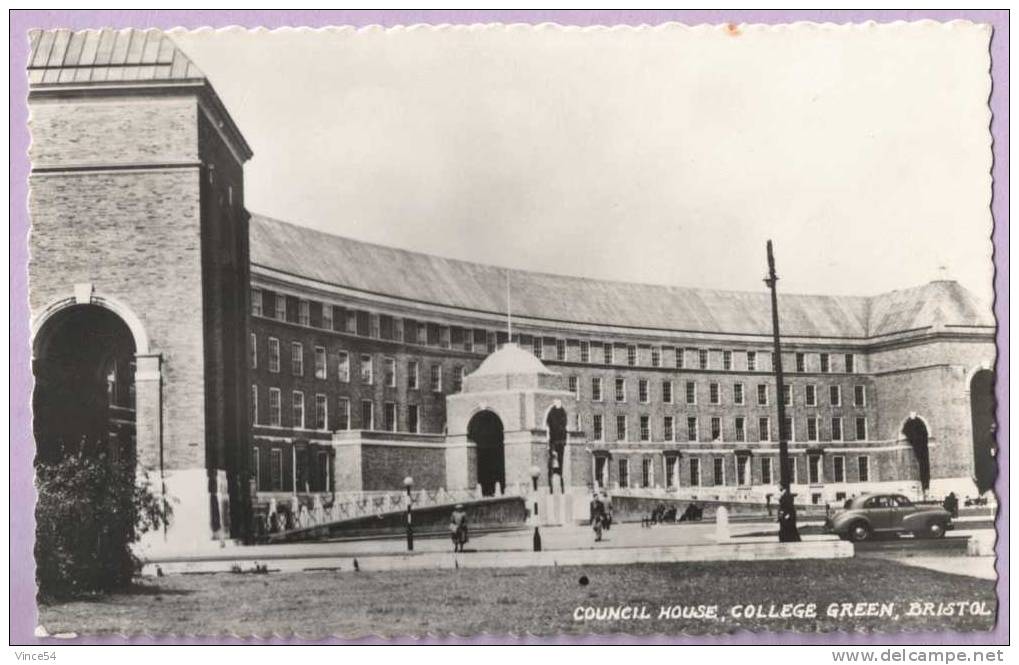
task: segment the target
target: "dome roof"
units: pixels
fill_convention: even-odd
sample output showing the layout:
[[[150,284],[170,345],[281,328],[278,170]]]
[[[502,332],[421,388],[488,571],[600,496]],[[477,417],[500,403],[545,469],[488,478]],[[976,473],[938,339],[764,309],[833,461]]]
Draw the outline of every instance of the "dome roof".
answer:
[[[513,343],[506,343],[495,352],[488,356],[471,376],[518,375],[552,375],[557,374],[545,366],[536,356]]]

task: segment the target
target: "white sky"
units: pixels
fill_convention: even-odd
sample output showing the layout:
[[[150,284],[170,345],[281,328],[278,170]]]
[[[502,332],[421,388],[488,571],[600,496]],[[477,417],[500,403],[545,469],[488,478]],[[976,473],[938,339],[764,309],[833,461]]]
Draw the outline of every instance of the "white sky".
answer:
[[[547,27],[308,31],[175,33],[175,39],[210,79],[256,154],[246,167],[246,205],[254,212],[368,241],[484,263],[602,278],[722,289],[761,290],[767,238],[775,242],[782,291],[864,295],[912,286],[943,276],[959,280],[987,303],[991,300],[989,77],[989,28],[959,23],[946,26],[929,23],[850,27],[747,27],[731,36],[726,29],[584,30]]]

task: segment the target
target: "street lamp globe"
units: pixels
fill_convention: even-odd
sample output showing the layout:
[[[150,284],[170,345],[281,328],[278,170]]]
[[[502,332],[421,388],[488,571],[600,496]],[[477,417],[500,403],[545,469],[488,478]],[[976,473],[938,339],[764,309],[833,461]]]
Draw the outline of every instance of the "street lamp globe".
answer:
[[[413,486],[413,478],[410,476],[408,476],[404,478],[403,483],[405,487],[409,489]]]

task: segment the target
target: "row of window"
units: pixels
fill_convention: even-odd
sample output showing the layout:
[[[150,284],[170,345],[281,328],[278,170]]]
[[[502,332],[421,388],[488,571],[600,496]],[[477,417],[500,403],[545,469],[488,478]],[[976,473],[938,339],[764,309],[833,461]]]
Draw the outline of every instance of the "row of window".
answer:
[[[330,419],[329,400],[325,394],[315,394],[311,422],[307,418],[304,391],[291,391],[290,416],[286,426],[292,428],[325,431],[349,430],[355,428],[351,420],[350,400],[344,396],[337,399],[335,415]],[[251,423],[283,428],[283,410],[281,389],[273,387],[268,388],[267,413],[263,416],[260,412],[258,385],[251,385]],[[398,431],[399,406],[394,402],[384,402],[382,412],[382,419],[377,424],[374,401],[362,399],[358,428],[367,430]],[[420,406],[416,404],[407,404],[403,431],[419,434],[421,425]]]
[[[614,381],[614,398],[616,403],[625,403],[627,399],[627,379],[617,376]],[[590,399],[595,402],[604,402],[603,377],[591,377]],[[651,402],[650,387],[650,380],[640,378],[637,382],[637,402],[646,404]],[[742,383],[734,383],[732,387],[731,403],[735,405],[743,405],[747,403],[746,386]],[[670,380],[663,380],[660,385],[661,401],[666,404],[674,404],[674,382]],[[804,387],[804,402],[806,406],[818,406],[818,386],[808,383]],[[685,403],[691,405],[698,404],[698,384],[694,381],[686,381],[685,386]],[[843,406],[842,385],[830,385],[828,389],[828,401],[831,406]],[[719,383],[712,382],[708,384],[708,404],[720,405],[722,401],[722,390]],[[769,394],[770,388],[768,384],[756,384],[756,403],[761,406],[769,406]],[[866,406],[866,385],[854,385],[853,390],[853,405],[859,407]],[[571,375],[568,380],[568,387],[578,400],[582,399],[579,378]],[[789,407],[792,403],[792,385],[783,385],[784,404]]]
[[[375,359],[372,354],[359,354],[357,370],[359,383],[372,386],[376,382]],[[328,380],[330,375],[326,348],[316,345],[313,350],[313,376],[317,379]],[[351,382],[351,356],[346,350],[338,350],[335,357],[335,371],[338,382],[347,383]],[[397,384],[397,361],[393,356],[381,357],[382,385],[395,388]],[[268,372],[273,373],[280,373],[280,340],[270,336],[267,341]],[[295,376],[304,376],[304,345],[299,342],[291,342],[291,374]],[[411,390],[420,390],[420,377],[421,369],[419,360],[408,360],[406,368],[407,388]],[[443,392],[443,368],[441,364],[435,363],[429,367],[429,390],[438,393]],[[462,390],[466,369],[462,366],[455,366],[453,373],[453,382],[452,389],[454,393]],[[258,368],[258,342],[256,333],[251,333],[250,340],[251,351],[249,364],[253,370]]]
[[[786,416],[782,434],[786,441],[804,440],[810,442],[844,440],[843,418],[838,416],[830,418],[828,431],[822,431],[822,418],[814,416],[804,418],[805,425],[798,439],[794,419]],[[660,430],[652,431],[651,416],[642,414],[638,418],[637,441],[680,441],[680,430],[674,416],[668,415],[662,417]],[[750,440],[748,419],[743,416],[735,416],[732,421],[733,428],[727,432],[723,430],[723,418],[713,417],[708,419],[707,441],[729,441],[744,442]],[[763,416],[756,419],[755,441],[767,442],[773,440],[772,418]],[[685,437],[687,442],[703,441],[701,429],[702,420],[694,416],[686,418]],[[628,415],[618,413],[615,417],[615,442],[630,441]],[[603,414],[592,414],[591,441],[605,442],[605,418]],[[854,441],[868,441],[867,417],[854,418]],[[576,428],[583,431],[583,424],[578,415]]]
[[[332,490],[332,461],[328,451],[315,448],[290,449],[288,452],[291,457],[289,461],[290,475],[285,474],[284,451],[282,447],[264,447],[256,445],[252,449],[251,467],[257,491],[293,491],[296,485],[297,491],[312,492],[323,492]],[[263,460],[263,451],[269,459]],[[263,468],[266,460],[269,468]]]
[[[664,480],[666,488],[713,486],[723,486],[727,485],[725,457],[710,457],[711,467],[707,476],[702,474],[702,458],[692,456],[687,460],[685,481],[680,479],[681,459],[675,455],[664,455]],[[750,487],[756,484],[767,486],[778,483],[777,459],[770,456],[758,456],[759,483],[755,481],[751,470],[752,459],[750,455],[736,453],[735,458],[735,486]],[[807,455],[807,483],[814,485],[827,482],[821,455]],[[655,484],[654,457],[646,456],[641,459],[640,487],[650,487]],[[596,481],[603,487],[609,486],[608,470],[609,458],[603,455],[596,455],[594,459],[594,472]],[[831,483],[847,483],[846,456],[833,454]],[[630,473],[630,458],[623,457],[617,460],[617,482],[619,487],[625,488],[633,486]],[[862,455],[855,458],[858,482],[871,482],[870,456]],[[791,483],[798,484],[797,464],[790,458],[789,474]]]
[[[509,341],[505,332],[446,325],[405,318],[399,321],[393,316],[329,305],[254,287],[251,294],[252,314],[312,327],[355,334],[361,336],[478,353],[492,353],[497,345]],[[568,340],[560,338],[519,334],[513,340],[530,349],[540,359],[564,362],[599,363],[610,365],[665,367],[669,359],[676,369],[738,371],[769,371],[773,369],[771,351],[713,349],[639,345],[585,340]],[[796,372],[836,372],[853,373],[857,371],[855,354],[810,353],[800,352],[794,355]]]

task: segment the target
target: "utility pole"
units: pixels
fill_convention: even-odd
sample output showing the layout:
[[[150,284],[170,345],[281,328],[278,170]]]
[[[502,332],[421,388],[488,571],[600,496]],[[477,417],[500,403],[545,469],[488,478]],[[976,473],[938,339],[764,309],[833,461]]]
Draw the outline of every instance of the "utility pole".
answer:
[[[768,239],[767,246],[768,275],[764,280],[771,292],[771,297],[773,332],[773,367],[776,379],[776,397],[778,418],[779,460],[779,470],[780,484],[783,494],[790,491],[790,461],[785,429],[785,415],[784,382],[777,296],[777,283],[778,279],[775,269],[772,241]],[[795,533],[795,540],[800,540],[796,527],[795,508],[791,507],[791,524],[785,524],[790,533]],[[780,500],[779,513],[781,521],[783,518],[783,506]],[[780,540],[785,540],[783,530],[780,528]],[[792,504],[791,500],[787,503]]]

